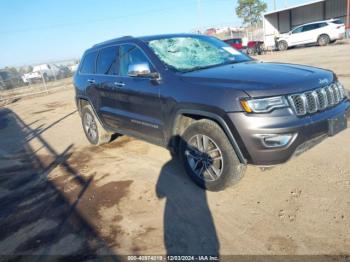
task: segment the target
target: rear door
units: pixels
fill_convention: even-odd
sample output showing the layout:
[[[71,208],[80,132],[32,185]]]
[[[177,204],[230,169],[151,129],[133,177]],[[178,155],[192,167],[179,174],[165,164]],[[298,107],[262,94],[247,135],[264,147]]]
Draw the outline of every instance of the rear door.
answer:
[[[117,60],[119,55],[119,46],[115,45],[116,46],[110,46],[100,49],[98,55],[96,63],[96,73],[95,78],[97,90],[96,90],[98,98],[97,105],[99,115],[105,125],[110,129],[117,131],[120,127],[120,116],[115,112],[119,109],[118,96],[118,91],[114,83],[117,81],[118,68],[118,64]]]
[[[90,102],[97,111],[97,109],[98,93],[96,92],[97,88],[95,78],[95,65],[96,61],[97,51],[88,51],[84,56],[82,63],[79,69],[79,77],[76,78],[77,83],[76,84],[77,89],[78,89],[80,94],[83,94],[88,97]]]

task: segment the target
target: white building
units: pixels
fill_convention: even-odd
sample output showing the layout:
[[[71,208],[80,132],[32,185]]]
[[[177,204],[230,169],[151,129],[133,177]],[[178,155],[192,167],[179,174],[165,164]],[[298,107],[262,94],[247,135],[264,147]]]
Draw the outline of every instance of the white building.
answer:
[[[263,21],[264,29],[264,42],[267,47],[271,47],[275,45],[274,37],[279,34],[288,32],[295,27],[302,24],[323,20],[334,18],[341,18],[346,24],[347,8],[347,0],[314,0],[306,3],[281,9],[266,13],[265,12]]]

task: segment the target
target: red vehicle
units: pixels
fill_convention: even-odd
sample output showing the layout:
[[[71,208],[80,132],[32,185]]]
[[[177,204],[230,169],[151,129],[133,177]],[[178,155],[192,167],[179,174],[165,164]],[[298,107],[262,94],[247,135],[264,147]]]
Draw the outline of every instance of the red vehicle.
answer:
[[[242,39],[240,38],[231,38],[233,39],[228,39],[223,41],[225,42],[234,48],[238,50],[241,50],[243,47],[242,43]]]
[[[248,55],[252,55],[259,54],[259,55],[263,53],[264,49],[263,47],[264,43],[263,41],[249,41],[247,45],[247,49],[246,51]]]

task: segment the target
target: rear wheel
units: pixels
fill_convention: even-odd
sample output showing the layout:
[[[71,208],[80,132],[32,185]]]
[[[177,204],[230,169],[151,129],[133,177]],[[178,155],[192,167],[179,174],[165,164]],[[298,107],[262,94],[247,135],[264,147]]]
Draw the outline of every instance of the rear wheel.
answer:
[[[180,157],[185,168],[188,174],[199,186],[212,191],[217,191],[222,190],[228,186],[236,183],[243,177],[245,168],[240,162],[226,135],[220,127],[215,122],[205,119],[192,123],[185,131],[180,142]]]
[[[328,35],[323,35],[319,36],[319,37],[317,42],[319,46],[325,46],[329,44],[330,43],[330,39]]]
[[[84,131],[84,132],[89,142],[94,145],[101,145],[107,143],[111,141],[112,135],[112,134],[108,132],[103,128],[90,105],[85,105],[82,110],[82,123]]]
[[[280,41],[278,44],[278,48],[280,51],[284,51],[288,49],[288,45],[286,41]]]

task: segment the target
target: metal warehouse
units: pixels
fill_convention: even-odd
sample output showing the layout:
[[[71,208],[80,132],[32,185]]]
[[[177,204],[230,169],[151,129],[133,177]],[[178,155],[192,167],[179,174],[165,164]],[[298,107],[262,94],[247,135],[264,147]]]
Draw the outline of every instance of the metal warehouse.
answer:
[[[347,15],[349,7],[347,6],[349,1],[345,0],[315,0],[317,1],[307,2],[307,3],[269,12],[264,15],[263,23],[264,25],[264,39],[266,47],[270,47],[274,46],[274,37],[280,33],[284,33],[288,32],[295,27],[302,24],[323,20],[334,18],[338,18],[342,19],[345,23],[349,23]]]

